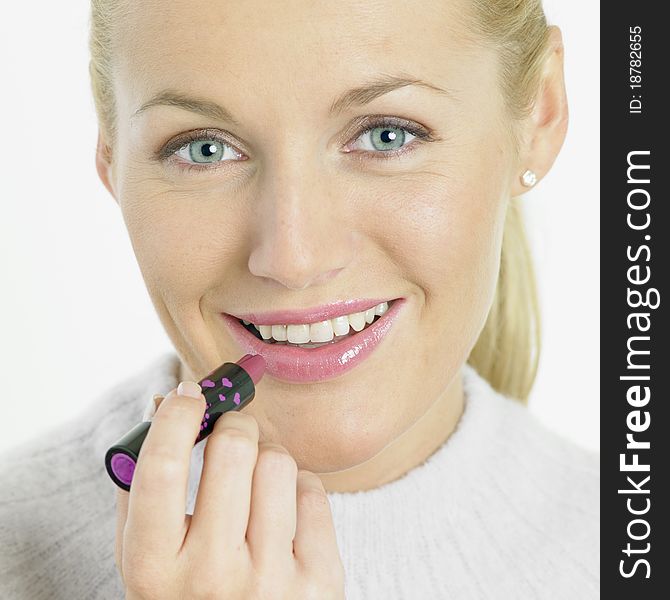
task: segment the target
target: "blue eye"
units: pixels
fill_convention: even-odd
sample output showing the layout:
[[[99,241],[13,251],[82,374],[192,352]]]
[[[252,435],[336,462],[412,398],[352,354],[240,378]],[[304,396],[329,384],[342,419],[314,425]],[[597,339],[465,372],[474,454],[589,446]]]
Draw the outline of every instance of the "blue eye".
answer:
[[[396,150],[401,148],[408,142],[417,137],[407,130],[401,127],[389,126],[376,126],[366,130],[358,139],[365,139],[366,135],[369,140],[369,146],[362,149],[385,152]]]
[[[362,141],[362,146],[352,146],[353,150],[363,150],[362,154],[373,159],[383,159],[396,158],[412,150],[415,144],[408,144],[417,137],[423,142],[428,142],[440,139],[433,136],[430,131],[410,121],[392,117],[379,117],[371,121],[355,139],[355,142]]]
[[[374,159],[398,158],[406,152],[411,151],[416,144],[408,143],[417,138],[424,142],[441,140],[424,127],[407,120],[394,117],[375,117],[368,119],[364,127],[354,139],[354,144],[362,141],[362,146],[352,146],[346,152],[361,150],[357,154]],[[192,132],[168,144],[157,152],[156,159],[166,161],[176,156],[182,160],[178,168],[185,170],[213,171],[228,161],[244,161],[247,157],[222,139],[214,128]]]
[[[204,138],[200,138],[191,141],[179,148],[174,154],[190,163],[201,164],[215,163],[241,157],[241,155],[230,146],[217,139]]]

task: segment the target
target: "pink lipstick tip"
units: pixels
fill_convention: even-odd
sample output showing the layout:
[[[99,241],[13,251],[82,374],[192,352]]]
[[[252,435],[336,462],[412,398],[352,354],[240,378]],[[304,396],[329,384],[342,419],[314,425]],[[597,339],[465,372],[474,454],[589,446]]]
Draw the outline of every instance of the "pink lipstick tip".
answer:
[[[266,363],[262,356],[257,354],[257,355],[246,354],[235,363],[244,369],[249,375],[256,386],[263,376],[266,368]]]

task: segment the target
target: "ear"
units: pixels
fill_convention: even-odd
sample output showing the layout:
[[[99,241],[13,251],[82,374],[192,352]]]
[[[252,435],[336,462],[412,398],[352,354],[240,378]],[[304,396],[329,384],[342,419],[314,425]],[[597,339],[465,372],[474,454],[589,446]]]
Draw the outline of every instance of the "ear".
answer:
[[[519,171],[516,175],[511,190],[512,196],[519,196],[530,189],[522,185],[521,176],[528,168],[535,173],[539,182],[551,168],[564,142],[568,125],[568,109],[563,66],[564,51],[561,30],[556,26],[550,26],[550,36],[548,42],[550,50],[544,65],[538,93],[533,110],[528,119],[525,138],[526,142],[520,153]]]
[[[115,191],[114,184],[112,156],[111,150],[98,129],[97,147],[96,150],[96,168],[99,176],[102,182],[118,204],[118,199]]]

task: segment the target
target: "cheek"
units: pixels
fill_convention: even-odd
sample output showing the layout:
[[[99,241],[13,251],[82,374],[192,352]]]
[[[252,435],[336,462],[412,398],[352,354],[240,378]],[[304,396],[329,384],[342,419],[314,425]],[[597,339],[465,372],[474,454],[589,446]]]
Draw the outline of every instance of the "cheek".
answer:
[[[223,210],[221,197],[210,190],[174,190],[147,178],[127,178],[120,202],[124,219],[139,266],[149,290],[159,294],[168,303],[188,302],[188,298],[198,298],[216,281],[226,282],[226,274],[230,274],[234,253],[238,251],[243,228],[234,221],[236,212]]]
[[[451,170],[437,167],[428,172],[414,174],[395,187],[395,193],[388,190],[385,199],[391,208],[376,233],[384,239],[385,252],[402,271],[401,277],[416,287],[419,312],[417,325],[422,331],[422,344],[416,349],[426,357],[445,354],[444,348],[450,348],[448,359],[456,365],[459,360],[465,360],[485,321],[496,286],[505,213],[507,203],[503,163],[491,161],[482,157],[468,164],[454,165]]]

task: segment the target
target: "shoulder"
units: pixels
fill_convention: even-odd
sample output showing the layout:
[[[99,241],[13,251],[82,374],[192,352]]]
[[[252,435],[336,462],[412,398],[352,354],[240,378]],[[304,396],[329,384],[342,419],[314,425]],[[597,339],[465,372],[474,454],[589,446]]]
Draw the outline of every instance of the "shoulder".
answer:
[[[498,393],[469,366],[464,375],[464,386],[472,401],[487,439],[483,441],[482,462],[488,465],[482,469],[494,490],[493,503],[500,511],[497,516],[507,528],[507,540],[540,569],[553,569],[552,576],[557,589],[572,597],[597,598],[599,573],[600,505],[600,453],[582,447],[546,426],[525,405]]]
[[[590,494],[599,490],[600,457],[599,452],[583,447],[547,426],[525,405],[494,390],[486,380],[478,374],[473,367],[467,364],[464,373],[464,391],[467,399],[467,410],[472,409],[473,414],[471,418],[482,422],[480,429],[490,435],[489,445],[495,447],[501,457],[505,456],[532,470],[533,474],[538,477],[549,472],[554,482],[580,482],[587,486],[584,491]]]
[[[115,511],[115,486],[107,475],[104,465],[105,450],[132,427],[141,415],[148,393],[162,393],[161,382],[174,364],[176,355],[165,354],[140,371],[99,394],[85,413],[35,439],[3,452],[0,462],[0,598],[60,599],[82,597],[97,587],[96,597],[114,598],[123,596],[114,561]]]

